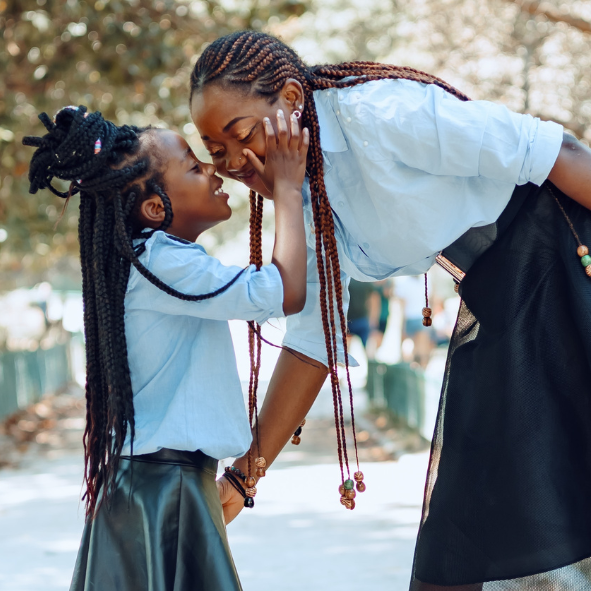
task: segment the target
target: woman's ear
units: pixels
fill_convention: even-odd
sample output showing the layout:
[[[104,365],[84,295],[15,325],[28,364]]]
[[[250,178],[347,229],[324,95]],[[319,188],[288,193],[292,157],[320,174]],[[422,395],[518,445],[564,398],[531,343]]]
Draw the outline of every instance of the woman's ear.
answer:
[[[142,202],[140,206],[139,215],[141,221],[146,227],[157,228],[162,224],[165,218],[165,209],[161,197],[157,195],[153,195]]]
[[[302,112],[305,106],[303,88],[299,81],[292,78],[288,78],[281,89],[281,94],[285,101],[292,105],[293,109]]]

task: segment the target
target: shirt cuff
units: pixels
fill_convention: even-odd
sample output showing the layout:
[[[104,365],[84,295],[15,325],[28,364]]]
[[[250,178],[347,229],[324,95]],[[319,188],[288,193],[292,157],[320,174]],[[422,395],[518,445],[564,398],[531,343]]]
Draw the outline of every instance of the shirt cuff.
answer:
[[[538,120],[537,129],[529,147],[528,155],[525,160],[521,175],[519,184],[523,184],[528,181],[540,186],[548,177],[556,161],[562,145],[563,137],[563,126],[551,121],[544,121]]]
[[[309,357],[319,362],[328,367],[328,358],[325,343],[318,343],[300,338],[292,334],[287,334],[284,339],[282,345]],[[345,367],[344,356],[344,350],[341,343],[338,344],[338,366]],[[358,367],[359,365],[355,358],[348,354],[348,363],[349,367]],[[339,341],[341,340],[339,336]]]
[[[261,313],[258,317],[254,319],[257,323],[262,324],[270,318],[281,318],[285,316],[283,309],[284,292],[281,276],[277,267],[271,263],[260,268],[257,272],[253,264],[249,270],[250,274],[249,294],[253,303],[261,309]]]

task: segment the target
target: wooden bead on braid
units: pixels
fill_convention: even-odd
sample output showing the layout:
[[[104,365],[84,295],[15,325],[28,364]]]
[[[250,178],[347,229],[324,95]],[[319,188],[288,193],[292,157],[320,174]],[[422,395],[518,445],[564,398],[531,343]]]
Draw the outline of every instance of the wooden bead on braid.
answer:
[[[428,284],[427,275],[426,272],[424,276],[425,286],[425,294],[426,306],[422,310],[422,314],[423,318],[422,322],[425,327],[428,327],[432,325],[432,318],[431,320],[432,311],[429,306],[428,297]]]
[[[301,441],[300,434],[301,436],[303,425],[304,427],[306,423],[306,419],[304,419],[300,424],[294,433],[293,437],[292,435],[291,443],[295,445],[299,445]]]

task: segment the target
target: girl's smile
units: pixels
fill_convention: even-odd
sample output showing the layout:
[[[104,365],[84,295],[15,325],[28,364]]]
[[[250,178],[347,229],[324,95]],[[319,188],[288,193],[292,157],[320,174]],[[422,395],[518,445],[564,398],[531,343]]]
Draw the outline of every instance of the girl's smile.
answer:
[[[173,211],[172,222],[167,231],[172,234],[193,242],[202,232],[229,218],[232,212],[228,204],[229,195],[222,190],[223,179],[216,175],[216,166],[198,160],[184,138],[178,134],[168,130],[154,130],[146,139],[149,144],[147,148],[156,152],[164,166],[162,175],[165,189],[170,199]],[[142,203],[141,212],[151,227],[158,227],[164,218],[164,209],[160,197],[155,195]]]

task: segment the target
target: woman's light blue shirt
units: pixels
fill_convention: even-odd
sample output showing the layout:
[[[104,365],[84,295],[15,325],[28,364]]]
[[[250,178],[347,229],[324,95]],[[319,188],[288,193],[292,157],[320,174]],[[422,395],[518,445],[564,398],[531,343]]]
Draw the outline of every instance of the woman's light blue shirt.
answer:
[[[320,137],[324,160],[324,180],[333,213],[341,267],[341,280],[346,288],[350,276],[362,281],[379,280],[389,276],[421,274],[431,267],[437,254],[469,229],[495,222],[507,204],[516,185],[532,182],[539,185],[548,177],[562,144],[563,128],[559,124],[512,112],[503,106],[486,101],[460,101],[439,87],[406,80],[378,80],[348,88],[316,91],[314,96],[320,127]],[[326,364],[327,360],[320,312],[318,279],[309,184],[305,184],[303,191],[308,250],[308,285],[306,307],[301,313],[288,318],[284,344]]]
[[[250,265],[223,294],[201,301],[184,301],[169,295],[157,288],[132,267],[125,299],[125,327],[135,414],[134,455],[150,453],[163,448],[192,451],[199,450],[216,459],[241,456],[249,449],[251,436],[228,323],[230,319],[254,320],[263,324],[269,317],[283,317],[283,286],[278,270],[272,263],[257,271]],[[240,267],[225,266],[211,256],[199,245],[179,240],[159,231],[146,241],[146,249],[139,259],[151,272],[169,286],[183,293],[195,295],[210,293],[225,285],[241,271]],[[122,453],[130,454],[129,438]]]

